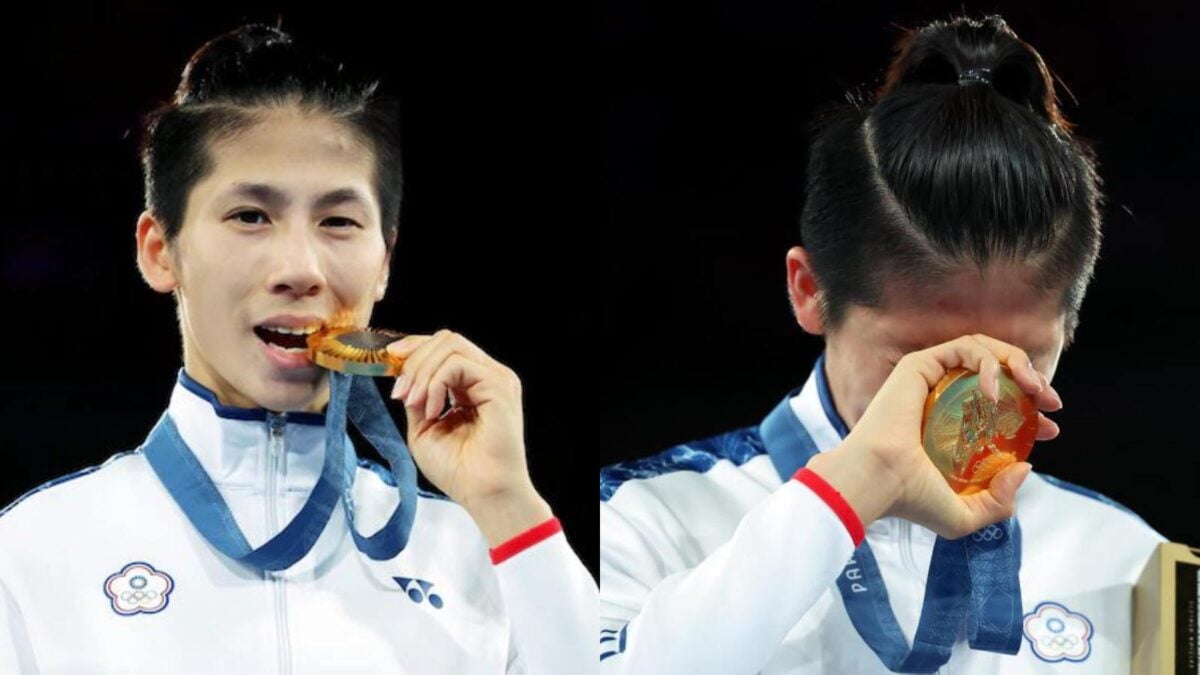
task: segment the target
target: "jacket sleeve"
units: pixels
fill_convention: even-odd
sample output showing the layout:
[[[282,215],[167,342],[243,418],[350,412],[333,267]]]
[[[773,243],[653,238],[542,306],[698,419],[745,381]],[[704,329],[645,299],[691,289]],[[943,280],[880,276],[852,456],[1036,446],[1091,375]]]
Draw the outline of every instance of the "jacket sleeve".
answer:
[[[21,611],[1,578],[0,580],[0,673],[16,673],[33,675],[39,672],[25,627]]]
[[[638,514],[636,498],[622,502],[620,493],[600,505],[601,544],[600,659],[602,674],[717,673],[728,675],[757,673],[765,666],[786,635],[837,578],[863,536],[862,524],[841,496],[815,473],[802,468],[797,475],[749,511],[739,522],[731,538],[690,569],[675,569],[668,561],[684,558],[673,548],[687,543],[673,541],[660,519]]]
[[[510,623],[515,652],[507,672],[534,675],[588,674],[596,672],[593,640],[598,601],[598,590],[595,580],[569,545],[556,518],[552,519],[490,551]]]

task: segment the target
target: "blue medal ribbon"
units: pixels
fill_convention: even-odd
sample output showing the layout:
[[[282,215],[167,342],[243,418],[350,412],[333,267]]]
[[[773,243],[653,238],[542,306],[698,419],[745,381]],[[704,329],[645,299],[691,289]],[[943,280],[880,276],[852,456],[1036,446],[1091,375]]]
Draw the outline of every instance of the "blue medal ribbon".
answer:
[[[953,541],[937,536],[928,575],[923,607],[912,646],[908,644],[895,617],[875,556],[866,540],[862,542],[836,582],[853,627],[889,670],[902,673],[932,673],[948,661],[960,628],[965,620],[970,648],[1016,655],[1022,642],[1022,604],[1019,576],[1021,554],[1019,525],[1014,517]],[[791,393],[764,419],[758,431],[781,478],[786,481],[820,451],[790,406]],[[842,439],[849,433],[834,410],[823,370],[824,355],[814,365],[824,409]]]
[[[180,435],[168,412],[163,414],[140,449],[165,487],[203,537],[226,556],[262,570],[285,570],[308,553],[327,524],[337,499],[342,498],[350,531],[359,550],[374,560],[390,559],[403,550],[408,540],[416,510],[416,470],[407,447],[371,378],[330,372],[330,399],[326,412],[324,461],[321,473],[301,511],[279,532],[258,548],[251,547],[214,483]],[[348,418],[389,463],[401,500],[384,526],[372,536],[364,537],[354,528],[351,492],[357,464],[353,449],[344,442]],[[285,420],[285,412],[275,418]]]

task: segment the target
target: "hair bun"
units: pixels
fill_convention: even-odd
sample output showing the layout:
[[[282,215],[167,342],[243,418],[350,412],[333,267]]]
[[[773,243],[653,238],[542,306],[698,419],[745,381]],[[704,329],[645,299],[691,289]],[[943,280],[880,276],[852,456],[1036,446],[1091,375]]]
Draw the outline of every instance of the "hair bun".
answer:
[[[197,49],[184,68],[179,86],[175,94],[175,104],[199,103],[209,99],[214,93],[235,85],[245,77],[247,63],[252,55],[257,58],[264,53],[284,51],[279,48],[291,46],[293,41],[290,35],[277,27],[261,24],[247,24],[213,38]]]
[[[1000,15],[990,15],[980,19],[959,17],[946,21],[932,22],[918,29],[907,30],[896,44],[896,55],[889,66],[884,84],[877,93],[876,102],[901,87],[924,84],[940,84],[961,86],[988,85],[1003,97],[1032,110],[1044,118],[1064,128],[1070,128],[1059,111],[1050,74],[1039,54],[1027,43],[1019,39]]]

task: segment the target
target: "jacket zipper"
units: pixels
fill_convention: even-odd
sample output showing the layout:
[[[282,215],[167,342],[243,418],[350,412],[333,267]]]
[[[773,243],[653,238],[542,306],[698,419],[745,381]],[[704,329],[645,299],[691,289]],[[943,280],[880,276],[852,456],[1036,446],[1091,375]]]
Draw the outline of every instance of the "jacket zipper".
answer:
[[[912,549],[912,525],[908,520],[900,519],[898,530],[898,535],[900,547],[901,561],[905,568],[910,572],[915,573],[918,571]]]
[[[277,507],[278,491],[278,477],[284,472],[285,462],[284,432],[287,412],[277,414],[268,412],[268,422],[270,435],[268,447],[269,465],[266,478],[266,512],[271,537],[280,531]],[[278,672],[282,675],[291,675],[291,667],[286,602],[286,580],[281,572],[267,570],[265,573],[272,589],[277,638]]]

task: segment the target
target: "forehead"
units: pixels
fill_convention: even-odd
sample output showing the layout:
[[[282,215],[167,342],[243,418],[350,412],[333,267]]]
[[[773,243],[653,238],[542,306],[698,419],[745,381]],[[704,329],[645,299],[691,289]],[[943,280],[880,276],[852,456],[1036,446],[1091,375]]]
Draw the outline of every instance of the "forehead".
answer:
[[[323,194],[334,189],[350,188],[359,192],[367,201],[369,207],[377,207],[372,182],[375,171],[373,152],[348,126],[327,116],[286,109],[261,113],[254,123],[230,136],[216,140],[207,149],[211,164],[211,171],[194,186],[189,199],[201,206],[215,199],[245,197],[244,190],[237,189],[247,184],[271,185],[292,196]]]
[[[1034,287],[1031,271],[1017,265],[1004,264],[957,272],[935,282],[926,282],[918,287],[895,285],[885,290],[883,307],[874,308],[853,307],[847,317],[847,328],[854,320],[854,330],[865,338],[904,352],[918,350],[965,335],[982,333],[1022,348],[1033,356],[1057,356],[1064,337],[1065,317],[1061,304],[1062,291],[1045,291]]]

